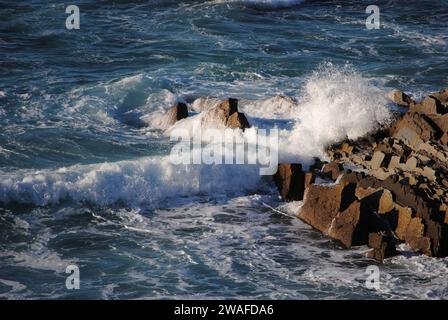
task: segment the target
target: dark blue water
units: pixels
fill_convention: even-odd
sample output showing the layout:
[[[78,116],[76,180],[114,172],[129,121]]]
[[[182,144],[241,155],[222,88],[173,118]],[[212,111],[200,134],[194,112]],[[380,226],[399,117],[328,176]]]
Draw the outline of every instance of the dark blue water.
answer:
[[[298,205],[282,206],[269,179],[260,178],[253,167],[174,166],[166,159],[172,145],[156,124],[159,116],[179,99],[188,103],[201,96],[230,97],[258,100],[281,95],[294,96],[300,103],[288,106],[253,102],[245,110],[253,124],[281,126],[283,139],[301,156],[313,155],[341,133],[356,137],[382,116],[388,91],[397,87],[417,97],[448,86],[448,1],[375,1],[381,11],[381,30],[368,30],[365,25],[367,1],[76,1],[81,13],[80,30],[66,30],[65,4],[54,1],[0,1],[0,297],[5,298],[326,298],[446,298],[448,261],[408,254],[381,265],[381,289],[377,291],[365,288],[365,268],[373,262],[364,257],[365,247],[348,251],[296,220],[269,208],[292,214]],[[64,269],[73,263],[81,269],[81,289],[66,290]]]

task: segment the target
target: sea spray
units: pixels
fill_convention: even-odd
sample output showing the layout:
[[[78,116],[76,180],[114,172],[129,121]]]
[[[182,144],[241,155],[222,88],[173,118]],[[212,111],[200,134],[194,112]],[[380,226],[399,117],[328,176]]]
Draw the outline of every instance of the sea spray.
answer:
[[[290,152],[296,152],[299,156],[314,157],[325,157],[325,148],[332,143],[340,141],[346,138],[353,139],[360,137],[386,123],[391,120],[391,113],[388,107],[387,91],[373,85],[369,79],[365,78],[350,65],[338,66],[329,62],[323,64],[314,72],[310,75],[303,88],[296,115],[296,124],[287,140]]]

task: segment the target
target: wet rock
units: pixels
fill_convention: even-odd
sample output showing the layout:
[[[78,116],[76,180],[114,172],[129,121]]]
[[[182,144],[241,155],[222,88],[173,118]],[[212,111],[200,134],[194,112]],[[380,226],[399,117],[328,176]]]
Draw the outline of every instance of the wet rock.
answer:
[[[385,155],[384,153],[380,151],[376,151],[373,155],[371,162],[370,160],[370,165],[373,170],[378,169],[382,166],[383,160],[385,159]]]
[[[442,114],[446,113],[445,108],[441,103],[439,100],[432,96],[428,96],[420,103],[412,105],[410,109],[413,112],[420,113],[428,115]]]
[[[406,115],[395,123],[392,128],[391,131],[392,136],[405,142],[409,146],[413,149],[416,149],[422,142],[431,141],[438,141],[442,137],[443,133],[439,127],[429,118],[424,116],[417,113],[407,113]]]
[[[385,259],[395,256],[399,254],[397,250],[396,251],[395,241],[393,238],[381,232],[377,233],[370,233],[368,240],[368,246],[372,248],[372,250],[368,252],[368,257],[372,258],[380,262],[381,262]]]
[[[391,124],[391,128],[383,127],[377,131],[355,140],[346,140],[328,147],[327,152],[332,162],[322,165],[315,170],[323,177],[339,181],[335,185],[309,185],[304,194],[303,205],[297,214],[305,222],[342,243],[345,247],[366,244],[373,248],[369,255],[379,261],[396,254],[395,245],[397,241],[406,242],[413,250],[435,257],[448,257],[448,88],[424,98],[420,103],[416,103],[402,92],[394,93],[394,102],[410,109]],[[343,172],[343,168],[353,168],[354,172]]]
[[[167,128],[173,125],[178,121],[188,117],[189,116],[188,112],[188,108],[186,104],[182,103],[177,103],[177,104],[170,108],[167,112],[165,116],[165,123],[164,127]]]
[[[333,161],[333,162],[325,164],[323,166],[321,171],[323,176],[328,179],[332,179],[333,181],[337,180],[337,179],[343,170],[343,167],[339,164],[338,163]]]
[[[207,110],[204,115],[202,119],[202,124],[209,127],[224,128],[241,129],[243,130],[250,127],[249,123],[247,119],[244,114],[238,112],[238,99],[229,98],[214,106]]]
[[[342,175],[339,183],[335,185],[310,185],[307,189],[305,193],[304,203],[298,213],[298,217],[315,228],[335,239],[340,241],[344,246],[348,247],[367,244],[368,240],[368,233],[373,232],[384,231],[390,233],[391,231],[387,222],[378,215],[372,208],[371,199],[367,197],[358,200],[356,196],[356,183],[363,176],[360,174],[352,173]]]
[[[234,112],[228,119],[226,123],[226,127],[233,129],[240,129],[244,131],[245,129],[250,128],[250,125],[244,113],[236,112]]]
[[[415,104],[415,101],[409,96],[403,92],[398,90],[397,90],[393,92],[393,98],[394,102],[400,106],[407,107],[408,107],[412,104]]]
[[[446,105],[448,102],[448,88],[445,88],[438,92],[431,94],[431,96],[437,99],[441,104]]]
[[[419,222],[412,220],[411,229],[407,231],[406,242],[414,249],[422,252],[430,256],[441,257],[448,255],[448,225],[444,224],[442,215],[440,213],[439,205],[429,198],[418,188],[415,189],[409,185],[402,184],[397,176],[392,176],[387,179],[382,181],[369,177],[359,182],[358,186],[364,188],[383,188],[389,190],[393,195],[396,203],[404,207],[410,208],[415,212]]]
[[[342,203],[342,196],[344,185],[340,184],[334,185],[316,185],[312,184],[305,190],[304,203],[298,213],[298,217],[315,228],[322,232],[327,233],[335,216],[338,214]]]
[[[396,234],[399,239],[405,241],[409,224],[410,224],[412,217],[412,209],[409,208],[396,205],[398,219],[397,220],[397,225],[395,231]]]
[[[288,163],[286,164],[279,164],[277,172],[274,176],[274,181],[278,189],[280,194],[283,201],[299,201],[303,199],[304,194],[305,190],[310,184],[314,182],[314,175],[309,172],[303,172],[301,164],[294,164]]]

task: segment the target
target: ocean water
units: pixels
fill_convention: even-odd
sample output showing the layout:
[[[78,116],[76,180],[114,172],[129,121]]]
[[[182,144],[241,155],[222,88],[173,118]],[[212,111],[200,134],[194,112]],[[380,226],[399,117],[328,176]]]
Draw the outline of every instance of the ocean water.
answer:
[[[81,15],[80,30],[65,29],[65,4],[57,1],[0,1],[0,299],[83,298],[87,299],[216,298],[335,299],[437,299],[448,298],[448,260],[416,255],[401,247],[405,255],[388,260],[380,267],[380,289],[366,288],[366,267],[377,264],[365,257],[366,246],[347,250],[292,216],[301,203],[282,204],[270,179],[259,175],[257,166],[248,165],[173,165],[168,158],[173,145],[159,127],[161,114],[178,100],[190,103],[202,96],[243,98],[241,107],[255,128],[279,128],[281,160],[309,164],[314,156],[323,156],[325,146],[346,136],[355,138],[390,120],[389,91],[397,87],[417,97],[448,86],[448,1],[374,1],[381,11],[381,29],[369,31],[365,25],[367,1],[229,0],[193,1],[156,0],[148,1],[77,0]],[[80,290],[68,290],[65,285],[67,265],[77,265],[80,270]],[[189,129],[198,119],[199,115],[177,125]],[[209,105],[196,103],[190,107],[198,112]],[[272,98],[279,95],[292,96],[294,101]]]

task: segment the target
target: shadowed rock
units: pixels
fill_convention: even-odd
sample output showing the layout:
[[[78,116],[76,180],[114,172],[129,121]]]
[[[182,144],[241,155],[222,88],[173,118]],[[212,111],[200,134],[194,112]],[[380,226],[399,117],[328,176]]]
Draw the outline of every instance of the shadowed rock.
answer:
[[[389,258],[395,256],[399,254],[395,246],[395,241],[392,237],[388,236],[381,232],[377,233],[369,233],[368,246],[373,249],[368,253],[368,257],[372,258],[379,261],[383,261],[384,259]]]
[[[250,125],[247,119],[244,114],[238,112],[238,100],[236,99],[230,98],[225,100],[211,108],[206,111],[202,119],[203,124],[210,127],[239,129],[243,130],[250,127]]]
[[[283,201],[298,201],[303,199],[304,192],[307,186],[314,182],[314,175],[310,172],[303,172],[301,164],[279,164],[277,172],[274,176],[274,180]]]
[[[177,104],[170,108],[167,112],[165,116],[166,117],[165,124],[165,128],[167,128],[173,125],[178,121],[188,117],[189,116],[188,112],[188,108],[186,104],[182,103],[177,103]]]
[[[400,106],[404,107],[408,107],[413,104],[415,104],[415,101],[409,96],[403,92],[398,90],[397,90],[393,92],[393,98],[394,102]]]

